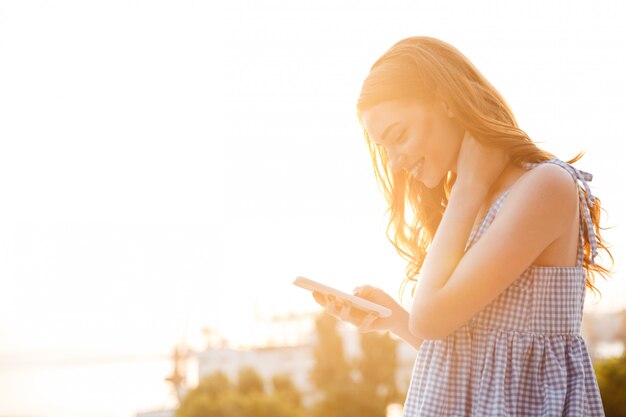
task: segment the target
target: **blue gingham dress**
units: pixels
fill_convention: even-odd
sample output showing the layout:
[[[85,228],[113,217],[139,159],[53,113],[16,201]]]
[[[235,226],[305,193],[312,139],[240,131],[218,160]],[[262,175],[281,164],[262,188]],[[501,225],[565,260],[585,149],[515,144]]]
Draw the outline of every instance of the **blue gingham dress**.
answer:
[[[502,416],[604,416],[599,390],[586,345],[580,334],[585,291],[586,271],[582,268],[583,256],[583,227],[588,234],[592,251],[591,262],[597,253],[597,242],[589,212],[594,200],[587,184],[592,176],[558,159],[544,161],[564,167],[579,185],[581,232],[576,266],[550,267],[532,265],[508,288],[482,311],[461,327],[444,339],[424,340],[418,351],[409,388],[404,406],[403,417],[431,416],[477,417]],[[508,194],[508,189],[489,209],[482,222],[478,223],[469,237],[466,250],[476,242],[493,221]],[[539,164],[528,164],[527,168],[531,169]]]

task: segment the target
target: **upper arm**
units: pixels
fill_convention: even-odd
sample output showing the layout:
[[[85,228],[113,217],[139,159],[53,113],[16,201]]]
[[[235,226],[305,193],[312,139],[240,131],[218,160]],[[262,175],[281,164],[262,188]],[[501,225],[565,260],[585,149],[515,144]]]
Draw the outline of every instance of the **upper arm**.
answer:
[[[484,308],[516,280],[548,246],[566,232],[577,214],[578,200],[577,186],[570,175],[564,169],[552,164],[545,164],[534,169],[519,179],[509,193],[493,222],[477,242],[465,253],[445,285],[434,293],[422,298],[417,291],[412,312],[414,316],[416,332],[424,338],[439,338],[444,337],[459,327]]]

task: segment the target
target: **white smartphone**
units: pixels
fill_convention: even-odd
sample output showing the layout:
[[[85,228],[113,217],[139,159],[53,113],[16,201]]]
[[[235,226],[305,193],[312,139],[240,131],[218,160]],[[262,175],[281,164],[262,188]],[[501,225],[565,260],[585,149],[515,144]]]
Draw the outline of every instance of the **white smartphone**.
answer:
[[[366,313],[374,312],[380,317],[387,317],[391,316],[392,312],[389,308],[383,306],[372,302],[363,298],[352,295],[304,277],[299,276],[294,280],[293,284],[304,289],[311,291],[315,291],[325,295],[331,295],[353,307]]]

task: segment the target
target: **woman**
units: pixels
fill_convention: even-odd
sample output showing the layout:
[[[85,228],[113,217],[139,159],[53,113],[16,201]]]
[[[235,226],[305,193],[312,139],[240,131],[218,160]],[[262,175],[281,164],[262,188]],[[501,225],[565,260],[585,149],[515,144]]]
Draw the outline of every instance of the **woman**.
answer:
[[[398,42],[374,64],[363,85],[357,107],[380,186],[389,203],[388,237],[408,263],[403,289],[408,282],[417,282],[412,291],[413,301],[408,311],[381,290],[367,285],[356,289],[354,294],[390,308],[394,312],[390,318],[367,317],[315,292],[314,296],[327,312],[357,326],[360,331],[389,330],[419,349],[404,409],[404,416],[604,416],[602,405],[590,358],[580,332],[585,289],[594,290],[594,275],[607,276],[610,270],[594,262],[599,247],[612,259],[599,232],[600,201],[592,196],[587,184],[592,176],[571,166],[581,155],[566,163],[537,147],[519,126],[505,100],[462,54],[444,41],[426,37],[413,37]]]

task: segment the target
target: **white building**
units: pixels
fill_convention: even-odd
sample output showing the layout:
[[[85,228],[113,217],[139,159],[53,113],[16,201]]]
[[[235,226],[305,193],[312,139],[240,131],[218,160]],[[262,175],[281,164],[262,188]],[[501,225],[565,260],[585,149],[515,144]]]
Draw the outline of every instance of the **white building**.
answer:
[[[625,350],[624,342],[626,339],[626,310],[610,312],[599,313],[597,312],[588,312],[584,314],[581,332],[587,343],[590,354],[594,359],[602,359],[610,357],[620,356]]]
[[[315,331],[312,322],[314,316],[308,316],[309,323],[295,323],[300,335],[295,341],[282,335],[271,334],[270,340],[281,341],[273,345],[244,349],[233,348],[224,343],[220,343],[202,352],[192,353],[190,365],[196,365],[192,380],[196,381],[218,371],[222,372],[233,382],[237,380],[239,372],[242,368],[253,368],[262,378],[266,384],[266,389],[271,391],[271,381],[273,376],[281,374],[289,375],[298,389],[302,393],[305,405],[315,399],[315,393],[309,376],[314,366]],[[626,311],[601,314],[589,312],[584,315],[582,332],[594,357],[603,357],[618,354],[623,351],[624,334],[626,330]],[[398,368],[396,378],[397,387],[402,393],[407,391],[417,350],[400,339],[397,349]],[[344,352],[348,360],[354,359],[361,355],[359,334],[354,327],[343,323],[338,323],[338,330],[343,342]],[[173,417],[174,410],[154,410],[138,413],[135,417]],[[294,324],[293,317],[272,318],[281,325],[276,328],[283,329]],[[388,416],[399,415],[401,405],[391,405],[388,411]],[[192,388],[183,386],[183,391]]]
[[[136,417],[173,417],[175,412],[173,411],[175,410],[151,410],[153,411],[148,411],[140,412],[136,413]]]
[[[225,347],[207,350],[196,354],[196,358],[198,365],[198,379],[219,371],[223,372],[232,381],[236,381],[240,369],[248,367],[255,369],[266,383],[270,382],[273,376],[279,374],[286,374],[290,375],[295,385],[304,393],[310,392],[312,388],[308,379],[308,372],[313,366],[312,345],[274,347],[261,347],[249,350],[241,350]]]
[[[315,364],[314,359],[314,332],[308,342],[293,346],[280,346],[262,347],[246,350],[239,350],[224,346],[197,353],[196,358],[198,365],[198,379],[219,371],[227,375],[230,380],[236,381],[240,368],[250,367],[255,369],[268,385],[273,376],[279,374],[286,374],[290,376],[298,389],[302,392],[306,403],[314,392],[309,376]],[[397,350],[398,368],[396,382],[399,390],[407,390],[416,354],[416,350],[403,341],[399,341]],[[343,340],[344,351],[348,360],[356,358],[360,355],[359,334],[352,326],[339,324],[339,333]]]

